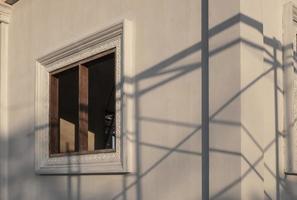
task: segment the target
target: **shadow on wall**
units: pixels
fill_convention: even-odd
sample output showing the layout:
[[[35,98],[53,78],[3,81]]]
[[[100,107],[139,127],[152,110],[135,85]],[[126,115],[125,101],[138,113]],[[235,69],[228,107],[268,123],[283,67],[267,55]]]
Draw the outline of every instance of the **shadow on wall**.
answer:
[[[264,44],[273,49],[273,54],[267,49],[244,38],[239,38],[225,44],[209,52],[209,56],[211,57],[237,44],[244,44],[250,47],[263,51],[269,57],[264,59],[265,63],[271,66],[252,81],[243,87],[235,95],[230,97],[220,108],[210,115],[210,122],[216,124],[222,124],[226,126],[241,127],[254,145],[256,149],[260,149],[262,153],[256,161],[252,162],[244,155],[240,152],[235,152],[222,149],[210,149],[211,154],[215,153],[233,156],[240,157],[246,162],[249,167],[247,170],[241,173],[242,175],[232,182],[222,186],[220,191],[212,195],[210,199],[238,199],[238,197],[229,196],[228,192],[246,178],[249,174],[254,173],[262,181],[264,181],[263,174],[257,171],[256,167],[263,159],[264,154],[275,144],[276,169],[275,172],[266,165],[265,167],[275,179],[276,183],[275,185],[276,199],[280,199],[280,186],[283,191],[287,191],[279,174],[279,138],[281,135],[278,125],[278,96],[280,92],[283,95],[279,88],[278,83],[277,68],[283,70],[281,63],[277,58],[277,52],[282,50],[281,42],[275,39],[264,36]],[[182,122],[163,119],[145,117],[141,116],[139,105],[139,99],[145,94],[180,77],[192,72],[200,68],[201,63],[193,63],[185,66],[181,66],[173,69],[167,69],[172,64],[192,54],[201,50],[201,43],[197,43],[178,53],[132,78],[130,76],[126,79],[135,81],[136,89],[136,117],[137,121],[136,130],[137,136],[135,141],[137,146],[136,150],[137,158],[137,166],[136,181],[128,184],[126,180],[129,175],[124,176],[123,183],[124,190],[114,196],[112,200],[121,199],[126,199],[126,192],[136,186],[136,199],[143,200],[142,185],[142,180],[146,177],[165,160],[175,153],[182,153],[201,157],[201,153],[196,151],[185,151],[180,148],[185,142],[189,140],[200,131],[200,125],[193,124],[189,124]],[[275,135],[273,140],[269,142],[267,146],[262,147],[245,125],[240,122],[216,119],[219,114],[230,105],[245,92],[268,74],[273,74],[274,80],[274,105],[275,117]],[[141,140],[141,131],[138,124],[142,121],[148,121],[161,124],[179,126],[191,127],[192,131],[190,132],[172,148],[160,145],[146,143]],[[259,22],[243,14],[238,14],[209,30],[210,38],[238,23],[243,23],[263,33],[263,25]],[[147,146],[153,148],[159,148],[168,152],[144,171],[142,168],[142,161],[141,146]],[[140,90],[138,86],[142,80],[165,74],[173,74],[174,74],[146,88]],[[263,191],[267,199],[274,199],[265,191]],[[262,197],[255,196],[250,199],[261,199]],[[197,180],[197,185],[200,185],[199,180]]]
[[[210,57],[222,52],[235,45],[243,44],[262,51],[269,57],[263,61],[271,66],[265,71],[232,96],[214,112],[210,116],[211,123],[216,124],[220,124],[226,126],[242,128],[244,134],[246,134],[256,149],[260,150],[262,154],[256,161],[250,161],[248,157],[239,152],[232,151],[224,149],[211,148],[209,153],[227,155],[237,157],[242,159],[250,167],[245,171],[241,172],[241,176],[231,182],[226,182],[219,191],[211,195],[211,200],[227,200],[238,199],[238,197],[231,196],[227,193],[243,181],[249,174],[253,173],[262,181],[264,181],[263,174],[255,169],[263,160],[263,155],[275,144],[276,167],[276,173],[266,165],[265,167],[276,180],[276,195],[278,200],[280,199],[280,191],[287,192],[284,180],[280,179],[279,170],[279,144],[278,140],[281,135],[278,126],[278,98],[279,92],[277,69],[283,70],[281,62],[277,60],[277,51],[282,49],[281,43],[275,39],[264,36],[264,43],[272,49],[274,53],[272,55],[267,49],[244,38],[238,38],[219,47],[208,52]],[[199,149],[187,150],[182,149],[181,146],[198,134],[201,128],[200,124],[193,124],[185,122],[142,116],[140,105],[141,97],[156,89],[177,79],[191,73],[200,68],[201,62],[196,62],[172,68],[172,65],[192,54],[201,51],[201,43],[199,42],[168,58],[133,77],[124,77],[126,81],[135,84],[136,91],[134,97],[136,101],[135,105],[136,111],[136,136],[134,141],[136,145],[136,174],[123,175],[123,189],[116,194],[113,194],[112,200],[117,200],[119,199],[128,200],[127,191],[135,191],[135,199],[140,200],[147,199],[143,197],[143,183],[144,179],[149,177],[151,172],[157,169],[160,164],[175,154],[182,154],[200,157]],[[273,74],[274,80],[274,87],[275,133],[275,137],[267,146],[263,147],[246,126],[240,122],[220,119],[216,117],[227,108],[245,92],[268,74]],[[142,131],[139,123],[144,121],[148,121],[152,123],[168,126],[182,127],[192,129],[183,138],[172,147],[143,141],[142,136]],[[239,14],[215,26],[209,30],[210,38],[237,24],[243,23],[254,29],[263,32],[263,25],[255,20],[243,14]],[[53,199],[67,199],[80,200],[84,199],[81,190],[81,176],[72,175],[67,177],[67,190],[66,194],[57,188],[53,191],[52,195]],[[160,156],[161,157],[149,166],[143,167],[142,152],[142,147],[163,150],[165,153]],[[150,78],[161,77],[161,74],[163,78],[144,88],[139,87],[141,82]],[[19,154],[13,140],[18,140],[18,138],[10,138],[10,145],[16,148],[13,151],[14,159],[21,159],[21,154]],[[18,174],[11,175],[10,184],[18,185],[18,179],[25,176],[21,172]],[[25,186],[19,186],[22,188],[18,191],[13,191],[12,199],[22,199],[21,193]],[[47,179],[54,184],[54,177],[43,176],[38,179]],[[267,199],[274,199],[269,194],[265,192]],[[28,144],[30,152],[33,153],[33,147]],[[197,186],[201,186],[201,180],[197,180]],[[159,101],[159,103],[164,105],[168,102]],[[164,191],[171,191],[164,186]],[[101,194],[96,194],[97,197],[101,199]],[[250,199],[261,199],[255,196]],[[26,162],[28,166],[33,167],[30,163]],[[127,181],[132,177],[134,181]],[[198,192],[202,188],[197,188]],[[197,199],[202,198],[197,195]],[[35,138],[30,136],[29,139]],[[199,165],[196,169],[200,169]],[[63,179],[58,178],[58,181]]]

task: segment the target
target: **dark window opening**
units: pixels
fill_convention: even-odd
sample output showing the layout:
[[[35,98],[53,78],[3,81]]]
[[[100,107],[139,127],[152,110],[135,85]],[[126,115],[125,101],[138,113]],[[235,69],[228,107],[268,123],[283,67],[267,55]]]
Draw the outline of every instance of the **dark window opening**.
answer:
[[[104,150],[104,152],[115,151],[115,92],[115,54],[112,53],[98,58],[81,64],[77,66],[55,74],[50,75],[50,155],[68,153],[94,152]]]
[[[115,133],[115,68],[109,66],[114,66],[114,54],[110,54],[100,59],[100,62],[92,61],[86,64],[88,68],[89,84],[88,91],[89,89],[89,110],[88,114],[89,122],[89,132],[94,133],[95,137],[94,145],[95,149],[111,149],[113,144],[112,143],[113,137]]]

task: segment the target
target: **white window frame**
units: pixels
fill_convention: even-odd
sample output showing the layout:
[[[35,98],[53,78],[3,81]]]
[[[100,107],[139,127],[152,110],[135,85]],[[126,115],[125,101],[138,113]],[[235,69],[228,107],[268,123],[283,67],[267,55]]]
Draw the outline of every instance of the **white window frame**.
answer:
[[[106,173],[125,173],[131,171],[132,161],[130,142],[127,139],[127,135],[134,135],[134,107],[134,85],[133,81],[134,71],[132,61],[133,60],[132,41],[133,37],[132,24],[128,19],[86,37],[71,44],[50,53],[36,60],[36,85],[35,108],[35,171],[39,174],[83,174]],[[117,86],[121,86],[117,89],[116,98],[121,100],[116,103],[117,110],[116,115],[116,151],[108,153],[95,153],[79,155],[49,156],[49,77],[51,72],[66,69],[65,67],[77,62],[113,48],[115,48],[116,82]]]

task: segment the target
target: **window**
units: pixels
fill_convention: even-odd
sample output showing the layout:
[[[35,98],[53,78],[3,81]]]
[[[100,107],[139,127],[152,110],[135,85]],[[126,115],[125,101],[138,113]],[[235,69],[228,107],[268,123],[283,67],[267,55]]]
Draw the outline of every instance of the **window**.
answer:
[[[60,155],[64,153],[79,153],[102,152],[111,152],[115,150],[115,96],[115,57],[114,50],[95,55],[95,59],[81,60],[78,65],[57,73],[51,73],[50,78],[50,141],[49,147],[51,156]]]
[[[73,173],[77,174],[100,173],[119,173],[131,171],[132,161],[131,151],[133,147],[127,135],[133,137],[134,131],[134,99],[134,80],[127,77],[133,77],[133,69],[131,62],[133,56],[131,22],[125,21],[93,34],[37,59],[36,84],[35,144],[35,164],[36,172],[40,174],[68,174]]]

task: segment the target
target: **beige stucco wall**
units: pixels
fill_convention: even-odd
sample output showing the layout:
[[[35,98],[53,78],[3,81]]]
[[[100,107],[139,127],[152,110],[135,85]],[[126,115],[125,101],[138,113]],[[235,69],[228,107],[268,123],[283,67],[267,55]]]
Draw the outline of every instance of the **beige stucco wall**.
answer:
[[[44,1],[25,0],[15,4],[10,26],[9,75],[9,97],[10,101],[9,110],[9,123],[10,127],[9,140],[9,199],[44,199],[100,199],[104,200],[113,199],[124,199],[128,200],[137,199],[199,199],[201,195],[200,133],[199,129],[201,100],[200,71],[199,65],[200,59],[199,45],[200,37],[200,1],[149,1],[127,0],[123,1],[115,0],[82,0]],[[137,124],[140,140],[138,156],[140,170],[135,174],[125,175],[53,176],[39,176],[34,174],[34,99],[35,77],[35,59],[85,35],[100,30],[104,27],[124,18],[132,20],[135,26],[135,67],[138,80],[138,93]]]
[[[280,193],[279,182],[275,177],[281,175],[276,171],[281,169],[280,163],[282,152],[279,152],[282,145],[279,138],[279,133],[283,132],[283,94],[281,94],[283,76],[281,68],[282,58],[281,44],[282,38],[282,1],[277,0],[273,1],[242,1],[241,6],[241,13],[251,18],[250,22],[241,26],[241,37],[244,41],[241,50],[241,79],[242,97],[241,106],[242,144],[241,148],[242,158],[242,199],[280,199]]]
[[[201,91],[200,46],[201,19],[200,0],[181,1],[177,0],[87,0],[62,0],[58,1],[36,0],[22,0],[14,5],[9,31],[9,98],[9,160],[8,189],[9,199],[35,200],[40,199],[94,199],[153,200],[165,199],[188,200],[201,199]],[[137,119],[136,124],[140,141],[135,163],[140,163],[138,172],[127,175],[50,176],[39,176],[34,173],[34,101],[35,79],[35,59],[95,31],[124,18],[130,19],[134,23],[135,33],[135,68],[137,80]],[[210,107],[211,122],[210,127],[210,183],[211,199],[235,200],[240,199],[274,199],[287,193],[286,188],[294,187],[295,181],[281,181],[287,187],[280,187],[275,177],[278,173],[282,177],[282,141],[276,142],[277,132],[283,132],[283,94],[274,89],[278,86],[282,90],[283,72],[275,66],[283,61],[281,51],[272,45],[282,42],[282,0],[232,0],[220,1],[210,0]]]
[[[9,199],[95,199],[179,199],[188,200],[201,198],[201,160],[200,156],[201,90],[200,64],[200,1],[195,0],[187,1],[136,1],[130,0],[122,1],[84,0],[43,1],[25,0],[14,5],[10,26],[9,45],[9,161]],[[34,174],[34,109],[35,59],[46,54],[89,33],[99,30],[103,27],[123,18],[133,20],[135,29],[135,65],[138,88],[137,127],[140,140],[138,157],[140,171],[135,174],[121,175],[57,176],[39,176]],[[226,7],[222,1],[210,1],[210,24],[214,33],[210,43],[212,54],[210,61],[210,111],[213,116],[211,127],[211,188],[211,196],[215,199],[239,199],[241,191],[240,182],[236,181],[240,174],[240,127],[225,125],[226,120],[236,120],[240,118],[240,98],[232,99],[240,87],[240,68],[239,43],[232,41],[239,36],[239,24],[229,26],[227,20],[239,12],[239,1],[231,0]]]
[[[240,25],[238,15],[241,1],[233,0],[228,1],[228,6],[222,1],[209,1],[210,5],[209,9],[210,13],[209,19],[210,27],[210,53],[209,80],[210,100],[209,102],[210,116],[210,187],[211,199],[240,199],[241,189],[241,184],[238,180],[241,172],[240,166],[241,162],[240,150],[241,142],[240,127],[237,122],[240,122],[240,98],[237,94],[240,89],[240,43],[239,39],[240,29]]]
[[[245,27],[241,28],[241,37],[248,39],[251,43],[243,45],[241,50],[242,62],[241,67],[242,71],[241,76],[241,87],[245,89],[247,85],[246,93],[241,96],[241,122],[246,127],[242,127],[242,153],[247,159],[243,159],[242,170],[242,199],[297,199],[294,189],[296,186],[296,178],[293,176],[285,176],[285,161],[289,158],[286,151],[285,135],[287,135],[285,124],[288,113],[285,112],[286,108],[285,101],[287,89],[284,87],[285,77],[283,71],[282,61],[283,29],[283,7],[288,1],[283,1],[277,0],[271,1],[262,0],[264,1],[242,1],[241,6],[241,12],[257,20],[263,27],[262,31],[257,31],[252,27],[247,28]],[[290,1],[295,3],[297,1]]]
[[[292,99],[293,89],[293,83],[292,85],[294,78],[296,81],[295,73],[288,74],[291,72],[289,70],[285,70],[285,77],[284,81],[286,100],[286,113],[285,117],[289,118],[289,112],[291,112],[291,117],[294,116],[293,113],[293,109],[296,99]],[[281,188],[283,188],[282,193],[282,197],[285,199],[296,199],[297,197],[296,189],[295,189],[297,185],[297,176],[295,175],[289,175],[283,177]],[[293,140],[292,136],[288,137],[288,141],[286,145],[284,146],[288,153],[285,152],[285,156],[288,156],[286,161],[286,157],[285,157],[284,164],[289,166],[286,168],[290,169],[295,163],[296,149],[292,147],[295,143],[295,139]],[[291,120],[286,120],[285,123],[286,125],[285,134],[289,135],[290,130],[292,132],[290,133],[296,135],[295,125],[290,125],[291,121],[293,118],[289,119]],[[284,3],[290,3],[295,5],[296,6],[297,5],[297,1],[295,0],[290,1],[286,0],[284,0]],[[290,159],[292,154],[288,154],[290,153],[295,153],[294,158],[295,159]],[[297,32],[292,32],[294,38]],[[283,18],[287,16],[284,12]],[[285,22],[283,19],[283,24],[285,24]],[[285,34],[283,31],[283,38]],[[290,150],[295,149],[292,151]]]
[[[283,136],[285,131],[284,122],[285,115],[284,108],[285,97],[284,94],[284,74],[281,66],[282,62],[282,51],[281,47],[283,42],[282,36],[283,32],[282,26],[283,10],[284,2],[280,1],[275,1],[273,2],[265,0],[263,2],[263,21],[264,27],[263,31],[264,39],[264,48],[265,50],[263,54],[264,69],[267,70],[274,69],[266,76],[264,85],[267,91],[265,97],[263,106],[264,120],[264,135],[263,139],[264,161],[263,159],[264,169],[263,176],[265,181],[264,188],[264,196],[268,199],[283,199],[285,187],[283,187],[284,169],[284,161],[285,157]]]
[[[249,20],[242,21],[240,29],[240,37],[243,41],[241,47],[241,84],[240,94],[241,100],[241,157],[242,155],[241,175],[240,180],[242,184],[242,194],[241,199],[263,199],[263,154],[262,150],[263,140],[263,132],[264,128],[263,123],[264,118],[262,108],[264,101],[264,81],[265,77],[262,77],[263,70],[263,53],[261,48],[263,45],[263,28],[262,19],[263,9],[261,1],[250,1],[241,1],[241,14]]]

